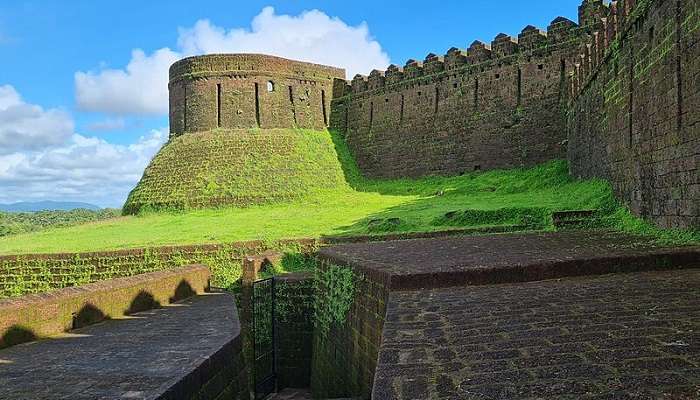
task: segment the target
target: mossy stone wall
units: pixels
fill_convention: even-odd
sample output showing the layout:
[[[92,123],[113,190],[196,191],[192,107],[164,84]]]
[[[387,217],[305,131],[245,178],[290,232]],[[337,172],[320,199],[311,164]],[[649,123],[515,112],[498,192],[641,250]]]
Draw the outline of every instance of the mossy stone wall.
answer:
[[[573,99],[568,114],[569,158],[571,173],[578,178],[602,178],[610,181],[616,194],[636,214],[654,221],[657,225],[667,228],[700,229],[700,175],[699,171],[700,147],[700,3],[696,0],[638,0],[634,6],[627,0],[618,2],[610,11],[608,26],[603,27],[581,56],[581,64],[572,80]]]

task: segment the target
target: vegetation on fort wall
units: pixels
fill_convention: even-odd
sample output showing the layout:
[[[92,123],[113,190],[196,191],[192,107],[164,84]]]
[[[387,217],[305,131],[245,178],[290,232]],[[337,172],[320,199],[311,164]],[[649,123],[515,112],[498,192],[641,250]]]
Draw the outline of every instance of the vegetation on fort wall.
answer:
[[[316,285],[315,290],[319,297],[314,301],[314,319],[316,326],[323,335],[327,334],[331,328],[341,326],[344,322],[355,298],[356,282],[358,278],[352,268],[344,267],[333,265],[329,265],[324,268],[320,268],[316,269],[314,284]]]
[[[131,276],[194,264],[205,264],[212,272],[211,285],[215,287],[238,292],[242,270],[242,260],[245,255],[271,250],[281,251],[285,254],[273,273],[282,273],[306,270],[312,270],[315,264],[308,254],[314,251],[317,247],[288,243],[271,242],[247,246],[235,245],[222,245],[215,248],[195,247],[175,249],[151,248],[141,252],[114,252],[77,254],[66,257],[45,257],[19,256],[0,259],[0,298],[20,296],[26,294],[37,293],[109,279]]]
[[[126,255],[110,253],[87,256],[76,255],[61,258],[21,256],[3,258],[0,262],[0,297],[33,293],[105,279],[153,271],[193,263],[203,263],[213,270],[213,285],[236,290],[241,272],[241,257],[268,249],[284,250],[289,254],[284,263],[276,267],[276,272],[313,270],[313,263],[295,249],[286,249],[274,244],[281,238],[317,238],[327,235],[344,235],[424,232],[471,228],[502,228],[506,230],[553,230],[552,211],[594,209],[599,211],[590,227],[603,227],[654,236],[673,244],[700,243],[700,233],[683,231],[663,231],[633,216],[616,201],[607,182],[600,180],[577,181],[569,177],[566,161],[554,161],[533,168],[475,173],[452,177],[429,177],[418,179],[374,180],[362,178],[341,136],[326,132],[315,132],[308,137],[315,143],[323,143],[324,155],[316,154],[333,172],[342,176],[324,182],[324,186],[335,180],[336,187],[299,192],[295,199],[254,206],[182,211],[150,212],[63,228],[50,228],[43,231],[0,238],[0,254],[19,254],[118,250],[128,248],[152,248],[145,252],[135,251]],[[217,251],[186,250],[162,252],[158,246],[230,243],[248,240],[262,240],[265,248],[245,250],[235,246],[219,246]],[[320,171],[311,169],[309,174],[318,175]],[[256,178],[266,181],[265,174]],[[257,182],[258,187],[264,187],[264,182]]]
[[[131,193],[124,207],[124,214],[132,214],[148,210],[186,210],[196,208],[238,205],[264,204],[301,198],[319,189],[332,189],[344,186],[343,173],[333,153],[333,143],[326,133],[312,130],[290,129],[252,129],[228,130],[218,129],[210,132],[191,133],[174,138],[165,145],[147,168],[141,181]]]
[[[113,209],[94,210],[82,209],[74,209],[76,210],[64,211],[59,210],[51,211],[27,212],[0,212],[0,237],[23,233],[36,232],[51,227],[65,227],[119,217],[121,210]]]

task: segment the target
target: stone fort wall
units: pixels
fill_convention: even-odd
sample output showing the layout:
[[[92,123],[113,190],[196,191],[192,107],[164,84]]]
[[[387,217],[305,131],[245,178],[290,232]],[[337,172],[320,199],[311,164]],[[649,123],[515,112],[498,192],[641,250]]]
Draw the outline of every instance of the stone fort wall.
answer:
[[[176,62],[170,69],[170,130],[172,138],[186,132],[208,131],[213,129],[276,128],[296,127],[314,129],[325,129],[328,124],[334,79],[346,77],[343,69],[255,54],[229,54],[190,57]]]
[[[700,175],[697,168],[700,155],[700,0],[622,0],[605,7],[605,18],[596,25],[595,32],[585,44],[571,80],[571,103],[568,116],[569,160],[573,176],[585,178],[599,177],[610,181],[616,193],[636,214],[649,218],[662,227],[700,228]]]
[[[362,171],[371,177],[396,177],[432,175],[454,175],[476,170],[529,166],[553,159],[566,157],[566,106],[568,99],[568,74],[573,70],[582,41],[602,11],[598,4],[585,2],[580,9],[580,25],[562,17],[554,19],[545,32],[528,25],[516,38],[500,33],[489,45],[476,40],[467,50],[452,48],[443,56],[429,54],[423,61],[409,60],[403,68],[393,65],[385,71],[372,71],[368,77],[358,75],[350,83],[336,82],[330,127],[343,133]]]

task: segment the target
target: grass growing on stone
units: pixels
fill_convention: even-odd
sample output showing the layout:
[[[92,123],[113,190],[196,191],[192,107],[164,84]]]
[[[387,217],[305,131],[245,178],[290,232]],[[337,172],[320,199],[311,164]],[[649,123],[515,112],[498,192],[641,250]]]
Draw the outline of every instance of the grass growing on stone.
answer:
[[[107,250],[181,244],[224,243],[243,240],[318,237],[326,235],[344,235],[419,232],[451,229],[500,226],[527,226],[537,229],[553,229],[549,215],[558,210],[598,209],[600,220],[595,224],[605,227],[655,236],[670,243],[700,242],[700,234],[680,231],[661,231],[634,217],[616,202],[608,184],[600,180],[577,181],[568,176],[566,161],[554,161],[533,168],[473,173],[455,177],[429,177],[418,179],[376,180],[362,178],[342,139],[328,132],[315,132],[313,138],[318,143],[335,143],[324,147],[333,157],[332,169],[345,175],[331,188],[310,188],[287,200],[253,206],[162,212],[144,212],[136,216],[127,216],[84,225],[0,238],[0,254],[16,254]],[[307,131],[296,131],[288,134],[306,135]],[[318,155],[327,162],[330,155]]]

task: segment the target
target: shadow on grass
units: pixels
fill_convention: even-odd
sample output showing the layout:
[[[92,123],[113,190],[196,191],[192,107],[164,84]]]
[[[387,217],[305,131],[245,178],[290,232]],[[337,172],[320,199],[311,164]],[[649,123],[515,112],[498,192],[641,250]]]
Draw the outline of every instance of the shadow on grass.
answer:
[[[594,200],[578,198],[576,193],[581,184],[569,177],[567,161],[555,160],[535,167],[481,172],[472,172],[456,177],[430,176],[418,178],[388,179],[371,179],[363,176],[341,134],[331,131],[331,137],[346,180],[352,189],[359,192],[371,192],[383,195],[412,196],[413,200],[372,214],[350,225],[337,227],[335,236],[362,234],[387,234],[486,227],[517,227],[529,229],[546,229],[551,227],[551,213],[560,209],[590,207],[590,203],[607,203],[613,196],[608,186],[599,183],[591,185]],[[553,204],[559,199],[563,199],[562,204]]]

